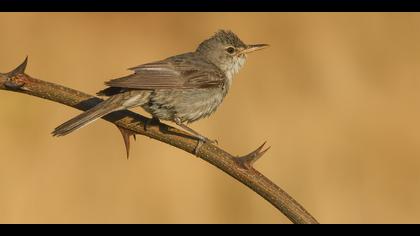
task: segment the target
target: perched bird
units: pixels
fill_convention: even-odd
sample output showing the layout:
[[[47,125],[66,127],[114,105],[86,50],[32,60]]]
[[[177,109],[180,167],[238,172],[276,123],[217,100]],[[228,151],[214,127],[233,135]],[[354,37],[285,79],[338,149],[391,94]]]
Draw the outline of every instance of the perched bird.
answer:
[[[228,92],[234,76],[243,67],[248,53],[265,48],[268,44],[259,44],[249,45],[244,43],[232,31],[220,30],[211,37],[202,42],[195,51],[170,57],[166,59],[137,66],[129,69],[135,73],[124,77],[104,82],[109,87],[97,93],[110,98],[57,127],[52,133],[55,136],[62,136],[70,133],[112,112],[140,106],[146,111],[152,115],[155,121],[164,120],[172,121],[192,134],[199,142],[196,152],[203,142],[213,142],[188,127],[185,123],[190,123],[210,115],[214,112],[221,103]]]

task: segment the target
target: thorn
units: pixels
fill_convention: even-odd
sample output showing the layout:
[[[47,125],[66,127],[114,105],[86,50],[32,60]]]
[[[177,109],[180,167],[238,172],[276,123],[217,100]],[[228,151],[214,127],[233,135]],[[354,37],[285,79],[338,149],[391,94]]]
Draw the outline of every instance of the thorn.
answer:
[[[28,61],[28,57],[26,57],[24,61],[18,67],[11,71],[5,74],[0,74],[3,75],[5,78],[3,85],[7,88],[13,90],[21,90],[19,89],[25,90],[25,88],[23,87],[25,84],[25,82],[23,80],[21,75],[23,75]]]
[[[13,70],[6,74],[9,78],[15,77],[16,76],[20,74],[23,74],[26,68],[28,60],[28,56],[26,56],[25,60],[17,67]]]
[[[235,158],[239,164],[243,166],[244,168],[248,169],[252,168],[253,164],[267,152],[270,148],[271,147],[265,148],[267,149],[262,150],[264,146],[266,143],[266,141],[255,150],[248,154],[247,155]]]
[[[132,131],[118,126],[117,127],[120,131],[123,137],[124,142],[126,150],[127,160],[129,159],[130,145],[130,136],[133,136],[135,141],[136,139],[135,132]]]

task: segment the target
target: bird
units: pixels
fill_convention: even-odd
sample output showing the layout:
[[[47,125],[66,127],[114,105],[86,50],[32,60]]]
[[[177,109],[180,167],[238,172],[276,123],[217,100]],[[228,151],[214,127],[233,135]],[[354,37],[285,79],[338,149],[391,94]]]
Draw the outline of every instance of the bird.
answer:
[[[163,120],[173,122],[191,134],[198,142],[195,153],[204,142],[213,143],[215,142],[207,138],[189,127],[188,124],[209,116],[215,112],[226,96],[231,86],[234,77],[244,65],[249,53],[266,48],[269,44],[245,44],[236,34],[229,30],[219,30],[213,35],[200,43],[195,51],[172,56],[165,59],[144,64],[130,68],[132,74],[105,82],[106,88],[98,92],[97,95],[109,98],[55,128],[51,135],[56,136],[63,136],[83,127],[108,114],[116,111],[129,109],[140,106],[153,117],[149,122],[159,122]]]

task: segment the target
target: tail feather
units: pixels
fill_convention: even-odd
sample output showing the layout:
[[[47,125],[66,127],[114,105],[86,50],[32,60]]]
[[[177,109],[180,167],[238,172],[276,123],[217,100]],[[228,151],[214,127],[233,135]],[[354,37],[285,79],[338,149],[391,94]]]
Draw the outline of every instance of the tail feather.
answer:
[[[117,103],[112,103],[109,99],[92,108],[77,116],[64,123],[57,127],[55,129],[52,133],[53,136],[63,136],[68,134],[82,127],[87,125],[104,116],[112,112],[120,109],[122,106]]]
[[[56,128],[52,133],[53,136],[63,136],[68,134],[82,127],[87,125],[96,120],[112,112],[119,110],[127,109],[147,103],[151,92],[149,91],[132,90],[114,95],[110,97],[106,100],[100,103],[94,107],[75,117],[64,123]]]

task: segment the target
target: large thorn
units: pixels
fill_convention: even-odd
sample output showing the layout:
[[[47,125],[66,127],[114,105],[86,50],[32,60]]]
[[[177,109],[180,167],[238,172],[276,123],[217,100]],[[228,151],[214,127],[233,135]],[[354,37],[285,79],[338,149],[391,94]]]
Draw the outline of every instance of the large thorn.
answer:
[[[10,78],[11,78],[20,74],[23,74],[25,71],[27,65],[28,59],[28,55],[23,62],[17,67],[13,70],[5,74]]]
[[[129,159],[130,145],[130,136],[133,136],[135,141],[136,139],[135,133],[136,135],[136,133],[130,130],[117,126],[121,133],[123,137],[124,142],[126,150],[127,159]]]
[[[23,87],[25,83],[20,75],[23,75],[27,65],[28,57],[26,57],[23,63],[21,63],[18,67],[11,71],[5,74],[1,74],[5,77],[2,78],[5,79],[1,82],[5,83],[3,85],[9,89],[14,90],[23,89]]]
[[[235,158],[236,161],[243,167],[247,169],[251,169],[254,163],[267,152],[270,148],[271,147],[265,148],[267,149],[262,150],[266,142],[265,142],[255,150],[248,154],[247,155]]]

